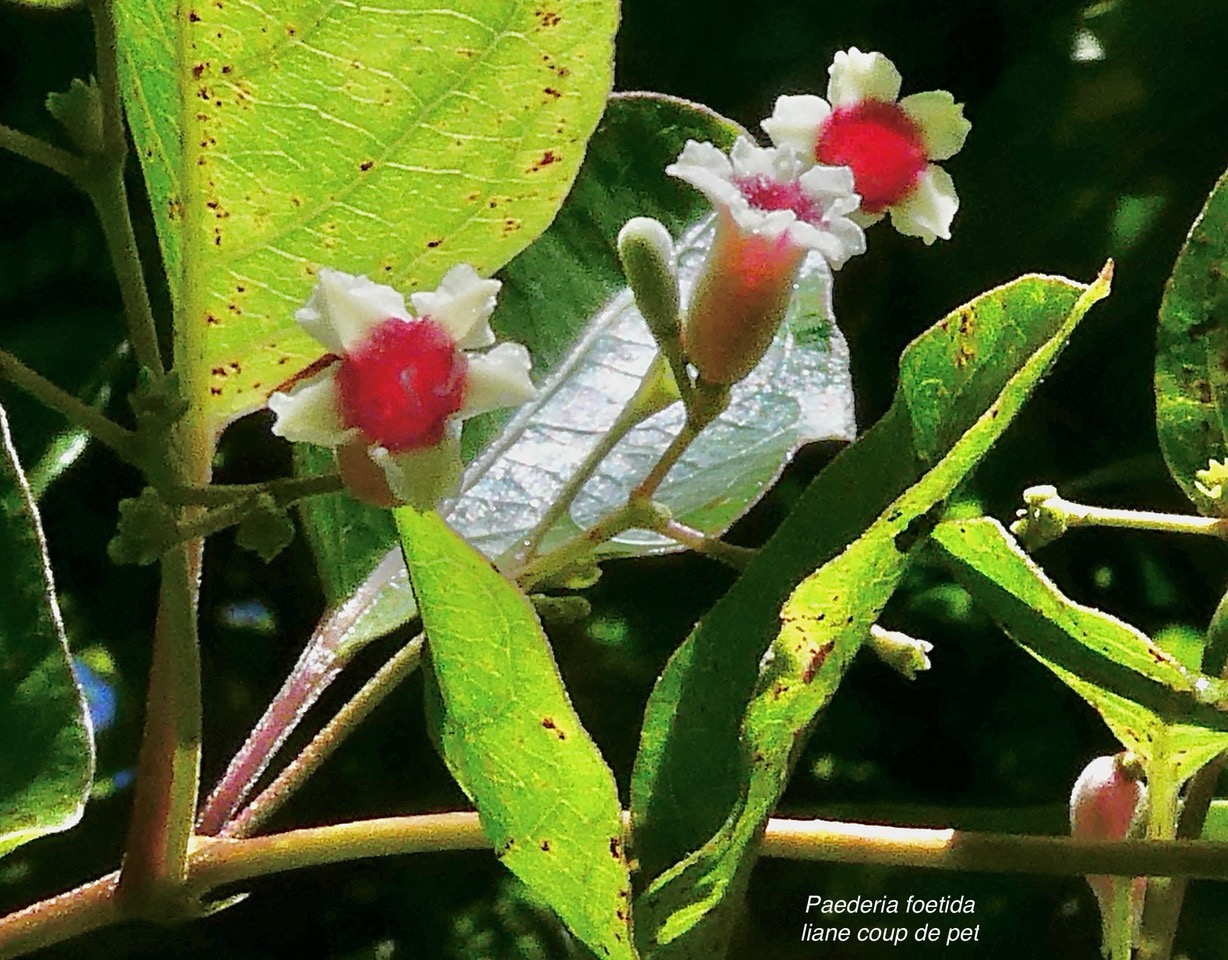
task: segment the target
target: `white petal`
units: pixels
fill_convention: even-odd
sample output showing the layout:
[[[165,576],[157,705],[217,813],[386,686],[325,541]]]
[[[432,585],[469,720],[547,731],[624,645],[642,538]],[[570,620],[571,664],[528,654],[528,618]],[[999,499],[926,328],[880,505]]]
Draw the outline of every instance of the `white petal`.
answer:
[[[364,341],[378,324],[391,317],[408,318],[403,297],[391,287],[375,283],[364,276],[356,276],[323,267],[318,274],[318,281],[306,305],[295,313],[295,318],[305,331],[334,353],[343,354]]]
[[[271,432],[294,442],[304,442],[329,447],[337,447],[358,434],[357,428],[347,428],[341,420],[334,372],[331,368],[295,385],[289,393],[275,392],[269,397],[268,405],[277,417]]]
[[[738,205],[745,207],[746,203],[739,190],[732,182],[733,168],[729,158],[711,143],[703,143],[689,140],[677,160],[665,168],[665,173],[685,181],[703,193],[716,205],[731,207]]]
[[[495,339],[488,322],[494,309],[501,284],[498,280],[482,279],[469,264],[461,264],[454,267],[443,277],[435,291],[411,294],[411,300],[418,316],[428,317],[445,328],[463,350],[493,345]]]
[[[813,157],[818,140],[820,127],[831,111],[829,104],[820,97],[813,95],[780,96],[776,101],[772,117],[762,122],[761,126],[776,146],[791,146],[804,156]]]
[[[744,204],[726,209],[739,231],[746,235],[754,234],[770,238],[778,236],[789,229],[791,225],[798,222],[796,215],[789,210],[764,211]]]
[[[444,438],[438,445],[393,454],[382,447],[373,447],[370,452],[372,459],[384,470],[390,489],[398,499],[421,510],[435,509],[441,500],[455,496],[459,492],[462,470],[459,423],[450,422]]]
[[[459,416],[466,418],[499,408],[517,406],[532,400],[537,394],[529,376],[531,360],[528,350],[518,343],[503,343],[484,354],[469,356],[465,401]]]
[[[963,116],[963,105],[955,103],[953,95],[946,91],[928,91],[903,98],[899,105],[920,128],[923,134],[927,159],[941,161],[949,158],[961,150],[972,124]]]
[[[893,226],[904,235],[920,237],[928,245],[938,238],[950,239],[950,226],[959,204],[952,179],[941,167],[931,164],[919,180],[913,191],[903,200],[890,208]]]
[[[863,53],[854,47],[845,52],[837,52],[833,63],[829,68],[828,100],[835,109],[865,100],[876,100],[894,102],[898,97],[902,81],[901,75],[889,59],[877,52]]]
[[[819,252],[833,269],[839,269],[850,257],[865,252],[866,246],[864,234],[860,228],[848,218],[840,217],[827,222],[820,226],[798,221],[789,227],[789,238],[795,245]]]

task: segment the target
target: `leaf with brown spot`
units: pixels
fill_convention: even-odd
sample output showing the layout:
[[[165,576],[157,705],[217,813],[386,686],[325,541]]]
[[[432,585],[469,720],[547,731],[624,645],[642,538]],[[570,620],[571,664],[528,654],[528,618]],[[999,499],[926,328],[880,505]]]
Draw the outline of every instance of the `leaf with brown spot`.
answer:
[[[560,0],[547,11],[510,0],[491,0],[464,12],[426,0],[396,0],[373,7],[293,0],[287,5],[205,3],[186,11],[172,0],[116,0],[125,104],[151,199],[175,312],[176,362],[191,397],[215,428],[266,403],[258,383],[285,380],[285,371],[273,372],[282,357],[303,368],[319,357],[322,347],[298,329],[292,315],[308,296],[320,266],[373,275],[407,293],[434,286],[460,252],[483,274],[497,270],[547,227],[572,183],[611,86],[616,0]],[[233,358],[245,360],[245,375],[210,388],[209,370]],[[565,98],[542,97],[543,77],[560,77],[571,71]],[[249,289],[241,312],[226,310],[236,280]],[[474,213],[496,195],[503,206],[497,218]],[[457,65],[457,50],[473,54]],[[215,219],[210,202],[227,212]],[[341,63],[346,83],[336,83]]]
[[[532,603],[437,515],[401,507],[395,514],[430,650],[432,723],[445,760],[458,782],[477,805],[483,828],[505,865],[553,909],[573,933],[594,952],[622,960],[633,960],[629,922],[623,914],[630,875],[621,851],[621,811],[613,776],[573,709]]]
[[[1228,263],[1228,172],[1219,179],[1194,225],[1169,278],[1160,309],[1155,372],[1156,424],[1163,454],[1173,478],[1203,515],[1228,516],[1228,502],[1211,500],[1196,487],[1196,471],[1206,468],[1211,459],[1222,461],[1228,458],[1228,284],[1224,277],[1224,265]]]

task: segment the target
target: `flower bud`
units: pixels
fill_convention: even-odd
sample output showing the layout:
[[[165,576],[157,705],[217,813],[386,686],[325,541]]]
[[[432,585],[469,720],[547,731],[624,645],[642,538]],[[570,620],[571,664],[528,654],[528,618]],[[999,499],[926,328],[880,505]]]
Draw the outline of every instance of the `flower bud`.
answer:
[[[103,113],[101,93],[93,77],[87,82],[75,78],[67,91],[48,93],[45,103],[47,109],[64,128],[75,145],[86,155],[98,153],[102,149],[103,139]]]
[[[1138,763],[1127,752],[1113,756],[1102,756],[1091,761],[1075,781],[1070,800],[1071,836],[1080,839],[1125,839],[1134,832],[1146,806],[1146,789]],[[1087,880],[1098,901],[1107,940],[1112,909],[1115,878],[1107,875],[1088,875]],[[1132,913],[1136,919],[1141,907],[1146,878],[1132,880]]]
[[[675,342],[678,337],[680,300],[672,239],[663,224],[653,218],[637,217],[627,222],[618,235],[617,244],[622,267],[638,308],[657,342],[663,344]]]
[[[793,290],[793,282],[806,250],[791,244],[786,236],[745,235],[722,213],[713,245],[688,307],[683,332],[683,344],[686,357],[709,383],[730,385],[741,380],[752,371],[769,348],[788,308]]]

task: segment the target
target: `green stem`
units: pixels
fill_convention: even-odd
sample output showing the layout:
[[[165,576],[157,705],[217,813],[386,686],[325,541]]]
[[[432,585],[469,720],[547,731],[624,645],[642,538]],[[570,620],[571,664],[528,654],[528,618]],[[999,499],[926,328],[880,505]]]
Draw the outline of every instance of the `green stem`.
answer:
[[[98,87],[102,97],[103,129],[102,152],[122,169],[127,153],[127,149],[118,66],[118,46],[116,28],[110,0],[90,0],[89,7],[94,26],[98,82]]]
[[[650,500],[670,471],[697,437],[700,430],[688,419],[662,455],[654,465],[649,473],[633,491],[631,499]]]
[[[656,532],[671,539],[692,551],[712,558],[736,570],[742,570],[758,552],[754,549],[729,544],[718,538],[711,537],[698,530],[673,519],[666,519],[656,528]]]
[[[658,353],[636,392],[623,408],[614,422],[599,439],[558,493],[549,507],[527,537],[519,551],[525,563],[535,558],[544,539],[569,509],[577,496],[615,446],[636,426],[679,400],[678,389],[668,372],[660,353]]]
[[[113,422],[94,407],[80,400],[37,373],[7,351],[0,349],[0,375],[28,393],[44,405],[60,413],[73,424],[85,430],[128,462],[135,463],[138,458],[137,435]]]
[[[244,838],[256,832],[319,768],[341,744],[420,664],[425,640],[420,635],[401,648],[345,705],[296,757],[287,766],[245,809],[220,831],[219,836],[226,838]]]
[[[118,893],[129,912],[158,919],[174,918],[194,909],[183,888],[198,791],[201,730],[200,658],[197,631],[197,603],[202,541],[189,541],[172,548],[162,559],[162,582],[149,683],[145,725],[135,786],[130,826]]]
[[[87,167],[86,163],[78,156],[70,152],[54,146],[38,138],[4,125],[0,123],[0,148],[16,154],[55,172],[67,178],[77,185],[82,186]]]
[[[524,592],[528,593],[548,582],[555,576],[592,559],[594,549],[601,544],[626,531],[648,523],[650,529],[656,522],[655,518],[645,520],[646,512],[641,502],[629,502],[586,530],[576,535],[550,552],[514,571],[510,575],[521,587]]]
[[[119,874],[113,873],[0,918],[0,960],[9,960],[120,922],[123,916],[115,894]]]
[[[973,872],[994,872],[1068,876],[1092,874],[1170,876],[1228,880],[1228,843],[1181,840],[1077,840],[1069,837],[970,832],[952,829],[910,828],[833,821],[772,818],[766,828],[760,853],[772,858]],[[491,849],[476,812],[459,812],[375,819],[292,831],[242,840],[198,838],[192,852],[185,891],[194,901],[204,900],[215,889],[286,871],[362,858],[413,853]],[[112,875],[0,919],[0,960],[5,960],[117,922],[128,916],[112,896],[116,878]]]
[[[155,379],[164,376],[165,369],[158,343],[158,336],[129,211],[127,192],[121,164],[90,181],[89,192],[105,236],[123,300],[129,338],[138,361]]]
[[[1052,541],[1070,529],[1080,527],[1101,527],[1210,536],[1228,539],[1228,519],[1098,507],[1065,500],[1052,486],[1042,485],[1030,488],[1024,492],[1025,508],[1019,512],[1020,519],[1010,528],[1032,548]]]
[[[216,484],[183,486],[172,490],[165,496],[171,504],[219,507],[229,506],[241,501],[250,501],[263,494],[270,494],[280,506],[287,506],[308,497],[338,492],[345,489],[339,473],[314,476],[281,478],[261,483],[243,484]]]
[[[203,512],[195,511],[196,515],[190,520],[179,525],[179,533],[184,541],[198,540],[206,538],[237,524],[251,512],[252,504],[251,499],[242,499]]]
[[[1138,960],[1167,960],[1171,956],[1188,882],[1183,878],[1173,878],[1164,888],[1148,890],[1141,927],[1143,933]],[[1191,839],[1200,837],[1221,775],[1228,762],[1228,754],[1221,754],[1192,776],[1187,788],[1177,828],[1177,837]],[[1212,617],[1207,630],[1201,667],[1204,673],[1228,679],[1225,660],[1228,655],[1228,591],[1226,591]]]
[[[104,232],[123,300],[129,335],[138,362],[156,379],[166,374],[158,343],[158,335],[133,228],[124,176],[127,148],[118,71],[118,48],[113,10],[109,0],[90,0],[89,7],[94,22],[98,78],[103,114],[103,142],[92,171],[85,184]]]
[[[682,428],[644,479],[634,490],[630,500],[648,500],[652,498],[671,470],[705,427],[715,420],[729,405],[729,387],[709,384],[700,380],[687,397],[687,418]]]
[[[1206,535],[1223,538],[1228,537],[1228,520],[1223,519],[1161,513],[1157,512],[1104,508],[1068,503],[1067,522],[1070,527],[1102,527]]]

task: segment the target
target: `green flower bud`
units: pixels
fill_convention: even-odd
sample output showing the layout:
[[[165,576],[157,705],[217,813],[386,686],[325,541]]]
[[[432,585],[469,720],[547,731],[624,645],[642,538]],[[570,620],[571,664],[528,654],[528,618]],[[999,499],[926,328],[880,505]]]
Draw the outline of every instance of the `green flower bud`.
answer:
[[[75,145],[85,154],[95,154],[101,152],[103,145],[103,114],[101,94],[93,77],[87,83],[75,78],[66,92],[55,92],[48,94],[45,103],[47,109],[64,128]]]
[[[640,312],[658,344],[674,344],[678,338],[680,299],[672,239],[666,229],[657,219],[637,217],[628,221],[620,231],[617,242],[618,252],[626,278]]]

